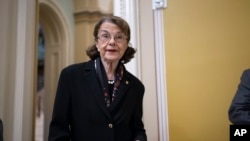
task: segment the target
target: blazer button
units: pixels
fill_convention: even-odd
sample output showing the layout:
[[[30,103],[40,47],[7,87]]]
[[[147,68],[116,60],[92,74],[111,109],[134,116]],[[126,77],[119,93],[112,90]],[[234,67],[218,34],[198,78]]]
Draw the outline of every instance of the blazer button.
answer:
[[[113,128],[113,126],[111,123],[109,124],[108,125],[109,128]]]

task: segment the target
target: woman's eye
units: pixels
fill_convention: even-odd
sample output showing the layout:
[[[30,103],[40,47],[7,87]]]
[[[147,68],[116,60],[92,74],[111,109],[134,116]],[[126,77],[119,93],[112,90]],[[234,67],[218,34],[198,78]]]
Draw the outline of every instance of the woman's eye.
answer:
[[[107,38],[109,38],[109,35],[107,34],[103,34],[102,37]]]
[[[122,39],[124,37],[120,36],[115,37],[118,39]]]

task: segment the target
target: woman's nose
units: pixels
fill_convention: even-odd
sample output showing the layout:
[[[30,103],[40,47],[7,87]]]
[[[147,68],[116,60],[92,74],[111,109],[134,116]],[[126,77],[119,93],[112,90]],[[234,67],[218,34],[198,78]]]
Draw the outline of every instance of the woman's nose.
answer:
[[[115,46],[115,38],[113,37],[112,36],[109,42],[109,44],[113,46],[114,44]]]

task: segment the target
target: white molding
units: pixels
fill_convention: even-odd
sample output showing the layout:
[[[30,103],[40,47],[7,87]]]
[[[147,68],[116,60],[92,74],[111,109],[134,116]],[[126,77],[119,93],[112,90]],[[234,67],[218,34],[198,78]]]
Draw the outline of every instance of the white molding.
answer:
[[[34,50],[35,40],[35,33],[36,25],[35,27],[36,19],[36,1],[32,0],[17,0],[17,17],[16,32],[12,35],[16,35],[15,45],[14,46],[16,50],[15,59],[15,63],[14,67],[15,71],[14,83],[14,92],[13,97],[14,95],[13,106],[13,131],[7,135],[12,135],[12,137],[6,137],[10,139],[13,141],[21,140],[20,141],[28,140],[32,139],[33,121],[32,123],[33,117],[33,110],[34,86],[33,88],[34,80],[34,60],[35,56],[34,54],[35,48]]]
[[[25,0],[18,0],[18,4],[17,27],[17,47],[16,60],[15,81],[14,102],[14,114],[13,135],[13,140],[18,140],[22,139],[22,129],[23,123],[23,106],[24,102],[23,98],[24,94],[24,83],[25,59],[25,52],[26,28],[25,24],[27,19],[27,9],[26,5],[27,1]]]
[[[139,22],[137,16],[138,18],[138,13],[137,9],[138,5],[138,0],[114,0],[114,15],[117,16],[121,17],[127,21],[130,26],[131,32],[131,37],[130,42],[132,45],[132,47],[135,47],[137,51],[138,50],[134,58],[127,64],[126,65],[126,69],[127,69],[133,74],[139,78],[141,78],[140,71],[140,51],[139,53],[140,47],[139,37],[138,35],[139,31],[138,26]]]
[[[154,7],[151,7],[155,10],[165,8],[167,7],[167,0],[152,0],[152,6]]]
[[[165,54],[164,31],[163,14],[162,10],[155,10],[154,12],[154,16],[155,36],[155,43],[156,61],[156,65],[157,85],[157,89],[158,95],[157,93],[158,99],[158,110],[159,130],[159,137],[160,141],[169,141],[168,119],[167,102],[166,77],[166,70],[165,65],[166,67],[165,58]]]

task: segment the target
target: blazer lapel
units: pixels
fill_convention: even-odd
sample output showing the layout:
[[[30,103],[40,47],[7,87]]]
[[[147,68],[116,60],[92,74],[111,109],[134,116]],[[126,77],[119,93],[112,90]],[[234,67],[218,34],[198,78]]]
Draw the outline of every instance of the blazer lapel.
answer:
[[[93,61],[89,61],[92,63],[89,63],[87,67],[86,67],[84,71],[86,71],[85,76],[90,83],[90,85],[89,86],[91,91],[90,91],[95,97],[99,106],[101,109],[110,120],[111,118],[111,116],[109,111],[107,107],[106,108],[106,104],[105,102],[102,88],[99,80],[94,67],[94,63]]]
[[[111,112],[119,103],[126,94],[126,93],[128,90],[130,86],[130,82],[127,75],[127,74],[125,70],[124,77],[121,82],[120,85],[116,94],[116,97],[112,104],[111,103],[110,107]]]

